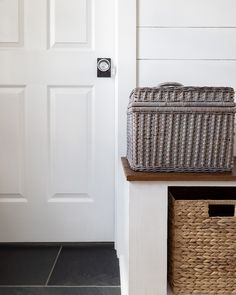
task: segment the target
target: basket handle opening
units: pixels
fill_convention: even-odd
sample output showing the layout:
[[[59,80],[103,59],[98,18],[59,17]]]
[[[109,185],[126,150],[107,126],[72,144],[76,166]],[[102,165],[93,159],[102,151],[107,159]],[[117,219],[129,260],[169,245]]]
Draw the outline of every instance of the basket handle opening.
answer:
[[[158,84],[158,87],[183,87],[183,84],[176,82],[166,82]]]
[[[231,205],[213,204],[209,204],[208,209],[209,207],[209,217],[234,217],[235,215],[235,205]]]

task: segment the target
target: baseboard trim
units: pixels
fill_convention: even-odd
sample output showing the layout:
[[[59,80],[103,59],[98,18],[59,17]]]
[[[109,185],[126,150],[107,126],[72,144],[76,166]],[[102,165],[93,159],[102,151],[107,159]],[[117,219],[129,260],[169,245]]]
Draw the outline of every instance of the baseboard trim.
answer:
[[[74,247],[72,246],[79,247],[107,247],[109,246],[114,248],[114,242],[2,242],[1,241],[0,246],[69,246]]]

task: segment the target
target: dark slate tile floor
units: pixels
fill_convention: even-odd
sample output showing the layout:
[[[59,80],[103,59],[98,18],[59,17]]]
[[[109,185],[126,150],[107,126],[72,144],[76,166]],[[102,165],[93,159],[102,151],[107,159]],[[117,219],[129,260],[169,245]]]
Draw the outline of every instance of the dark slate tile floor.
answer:
[[[53,246],[0,246],[0,295],[99,295],[120,295],[119,265],[115,250],[112,245],[103,244],[95,245]]]
[[[72,247],[64,247],[61,252],[48,285],[82,285],[86,286],[90,285],[107,286],[116,286],[120,284],[118,273],[119,273],[119,268],[118,263],[115,252],[112,248],[108,247],[81,247],[78,252],[78,248]]]
[[[3,295],[120,295],[120,288],[118,287],[0,287],[0,294]]]
[[[27,247],[11,246],[0,246],[0,285],[44,285],[52,268],[52,266],[57,256],[60,247],[40,247],[36,246],[32,247],[26,246]]]

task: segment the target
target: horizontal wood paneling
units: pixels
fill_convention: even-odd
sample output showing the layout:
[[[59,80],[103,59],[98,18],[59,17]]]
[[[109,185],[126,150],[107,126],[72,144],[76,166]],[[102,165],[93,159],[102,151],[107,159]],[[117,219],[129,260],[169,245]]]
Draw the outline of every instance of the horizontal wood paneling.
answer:
[[[236,19],[235,15],[236,7],[236,0],[139,0],[138,11],[139,26],[186,26],[214,26],[219,27],[232,26],[236,26]]]
[[[137,62],[138,70],[138,86],[156,86],[158,83],[168,81],[177,81],[182,83],[186,85],[227,86],[233,86],[236,90],[236,61],[216,61],[182,60],[142,60]]]
[[[236,59],[236,28],[170,28],[140,28],[138,31],[138,58],[141,59]]]

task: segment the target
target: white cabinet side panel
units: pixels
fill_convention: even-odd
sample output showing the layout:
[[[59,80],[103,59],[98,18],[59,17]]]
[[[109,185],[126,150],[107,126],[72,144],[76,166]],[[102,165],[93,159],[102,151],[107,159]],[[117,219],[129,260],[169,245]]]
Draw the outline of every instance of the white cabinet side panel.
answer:
[[[167,294],[167,203],[167,186],[158,183],[142,182],[134,182],[130,184],[130,200],[129,209],[130,207],[129,234],[130,239],[129,248],[129,295],[142,295]]]

